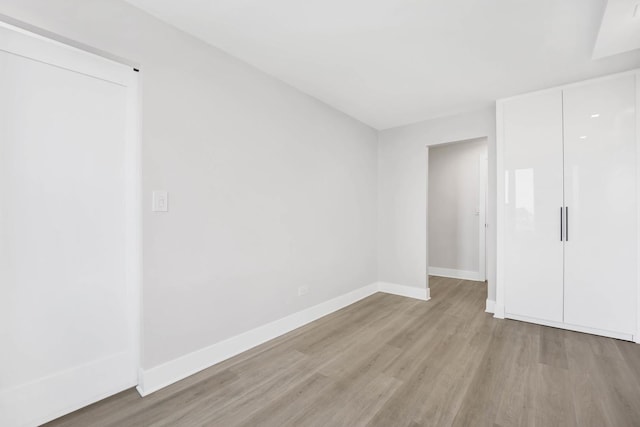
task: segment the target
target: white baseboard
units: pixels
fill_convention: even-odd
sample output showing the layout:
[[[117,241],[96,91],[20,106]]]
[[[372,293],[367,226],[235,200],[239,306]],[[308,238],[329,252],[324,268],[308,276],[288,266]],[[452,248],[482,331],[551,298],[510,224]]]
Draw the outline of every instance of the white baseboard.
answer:
[[[498,304],[496,303],[494,306],[494,318],[503,319],[505,318],[505,310],[504,305]]]
[[[495,313],[495,308],[496,302],[493,300],[487,299],[486,302],[486,307],[485,312],[490,313]]]
[[[139,382],[137,389],[141,396],[145,396],[189,376],[277,337],[354,303],[373,294],[378,291],[378,283],[373,283],[338,297],[238,335],[170,361],[150,369],[140,371]]]
[[[430,300],[430,289],[425,287],[426,288],[420,288],[386,282],[378,282],[378,290],[382,292],[426,301]]]
[[[207,368],[300,327],[354,303],[378,292],[388,293],[417,299],[425,301],[429,300],[429,289],[408,286],[384,282],[376,282],[325,302],[264,325],[210,346],[183,356],[147,370],[140,370],[137,390],[141,396],[145,396]]]
[[[465,280],[476,281],[484,281],[484,278],[480,277],[480,273],[478,272],[436,267],[429,267],[429,275],[441,277],[445,277]]]

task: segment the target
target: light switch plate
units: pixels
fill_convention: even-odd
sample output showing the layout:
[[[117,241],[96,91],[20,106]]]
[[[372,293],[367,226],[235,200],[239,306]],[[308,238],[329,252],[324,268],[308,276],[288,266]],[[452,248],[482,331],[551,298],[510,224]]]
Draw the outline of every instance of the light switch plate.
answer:
[[[168,193],[165,191],[152,191],[152,212],[168,212]]]

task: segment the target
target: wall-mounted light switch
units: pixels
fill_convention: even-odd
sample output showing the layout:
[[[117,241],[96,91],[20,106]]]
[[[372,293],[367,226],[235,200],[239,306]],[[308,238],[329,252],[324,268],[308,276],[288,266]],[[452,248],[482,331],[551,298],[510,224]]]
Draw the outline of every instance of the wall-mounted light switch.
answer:
[[[152,212],[168,212],[168,193],[165,191],[152,191]]]

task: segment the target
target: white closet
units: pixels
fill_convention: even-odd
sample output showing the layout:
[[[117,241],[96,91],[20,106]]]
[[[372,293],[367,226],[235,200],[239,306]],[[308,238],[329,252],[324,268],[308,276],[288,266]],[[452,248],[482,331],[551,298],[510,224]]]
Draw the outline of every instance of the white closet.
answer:
[[[637,335],[638,271],[638,247],[637,106],[636,71],[498,101],[499,194],[499,248],[497,317],[504,317],[631,340]]]

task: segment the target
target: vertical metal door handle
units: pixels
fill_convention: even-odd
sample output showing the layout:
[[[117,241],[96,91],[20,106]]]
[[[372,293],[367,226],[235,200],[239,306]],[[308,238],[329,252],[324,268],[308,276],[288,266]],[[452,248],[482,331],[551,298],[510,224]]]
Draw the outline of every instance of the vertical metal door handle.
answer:
[[[568,235],[569,237],[568,228],[568,218],[569,220],[568,213],[568,207],[565,207],[565,241],[567,241],[569,240]]]
[[[560,241],[563,241],[563,207],[560,207]]]

